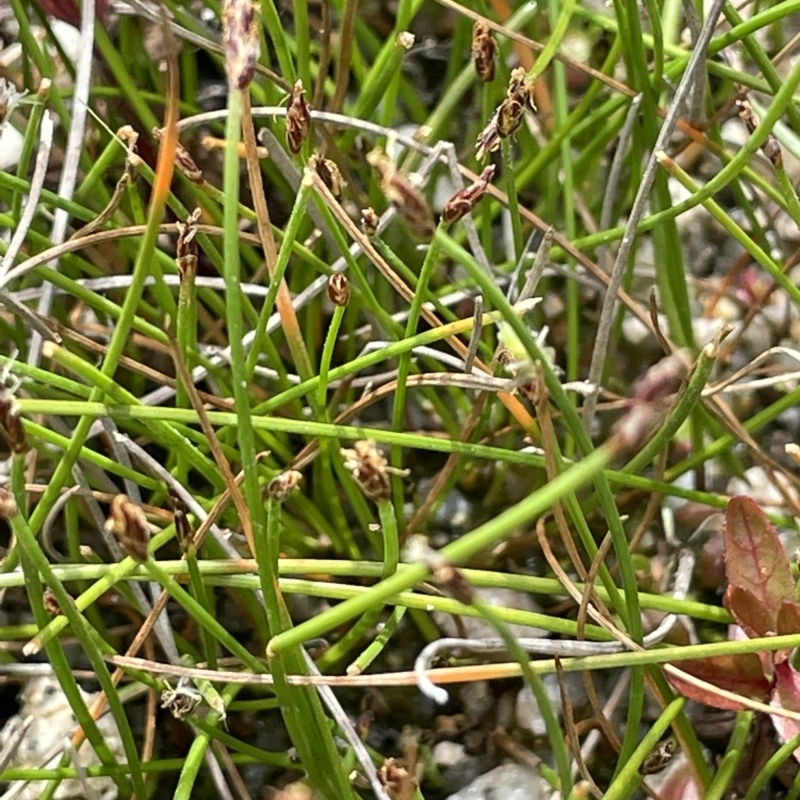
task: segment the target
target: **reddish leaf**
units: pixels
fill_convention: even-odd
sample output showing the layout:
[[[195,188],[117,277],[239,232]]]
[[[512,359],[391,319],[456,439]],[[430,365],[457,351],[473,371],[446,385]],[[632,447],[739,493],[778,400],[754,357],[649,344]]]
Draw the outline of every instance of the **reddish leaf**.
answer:
[[[648,779],[651,787],[657,791],[657,796],[663,800],[701,800],[704,796],[704,792],[698,781],[693,769],[684,754],[680,753],[664,774],[663,779],[659,780],[662,776]]]
[[[777,631],[778,635],[787,635],[800,633],[800,604],[795,600],[782,602],[777,619]]]
[[[767,636],[776,632],[777,628],[777,619],[772,617],[764,606],[751,590],[741,586],[731,584],[727,588],[723,597],[723,604],[750,639]]]
[[[793,601],[784,601],[779,610],[777,620],[777,635],[788,635],[800,632],[800,603]],[[787,660],[793,651],[793,648],[787,648],[782,650],[774,651],[772,655],[775,664],[781,663]]]
[[[790,666],[787,661],[776,665],[775,671],[776,675],[775,685],[770,700],[770,706],[778,708],[800,712],[800,674]],[[800,722],[777,715],[770,715],[774,726],[783,743],[800,733]],[[794,751],[794,758],[800,762],[800,747]]]
[[[778,613],[783,600],[794,600],[794,584],[792,580],[789,563],[775,529],[756,503],[748,497],[738,496],[731,499],[726,512],[724,530],[726,573],[730,584],[751,591],[775,623],[772,627],[776,627]]]
[[[53,16],[74,26],[79,28],[81,23],[81,15],[78,7],[74,0],[35,0],[45,13]],[[107,8],[107,0],[97,0],[95,4],[95,15],[101,22],[104,20]]]
[[[769,696],[773,684],[765,677],[760,659],[753,652],[744,654],[716,656],[707,658],[684,661],[673,665],[685,672],[718,688],[741,695],[746,698],[765,702]],[[667,671],[668,679],[675,689],[688,698],[716,708],[735,710],[741,710],[746,707],[737,702],[720,696],[706,689],[697,686]]]

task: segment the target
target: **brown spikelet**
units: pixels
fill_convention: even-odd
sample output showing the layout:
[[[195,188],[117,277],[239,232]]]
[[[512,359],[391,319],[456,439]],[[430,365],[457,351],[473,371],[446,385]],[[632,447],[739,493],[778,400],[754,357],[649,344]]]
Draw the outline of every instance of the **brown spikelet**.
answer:
[[[353,449],[342,448],[340,452],[344,460],[344,466],[352,475],[356,483],[367,498],[374,500],[383,500],[391,497],[390,469],[386,460],[377,448],[375,440],[361,440],[355,442]]]
[[[334,305],[342,307],[347,305],[350,295],[350,291],[349,282],[346,276],[342,273],[336,273],[330,276],[328,283],[328,297]]]
[[[535,110],[532,98],[533,85],[526,80],[526,72],[524,68],[518,67],[512,71],[505,99],[496,110],[489,122],[480,134],[476,143],[477,157],[480,161],[488,153],[497,149],[501,139],[510,137],[519,127],[522,121],[525,109],[529,106]]]
[[[147,549],[150,536],[149,526],[143,510],[137,505],[133,503],[126,494],[118,494],[113,498],[109,515],[104,528],[114,536],[126,554],[140,561],[146,561],[148,553]]]
[[[255,17],[257,6],[250,0],[225,0],[222,9],[223,44],[227,77],[231,88],[244,90],[252,80],[255,72],[255,65],[259,57],[260,49],[258,30]]]
[[[180,142],[176,142],[175,159],[175,165],[186,175],[188,179],[197,184],[202,185],[204,181],[202,170],[199,169],[191,156],[186,149]],[[154,127],[151,132],[156,140],[161,140],[163,133],[162,128]]]
[[[311,123],[310,107],[305,98],[305,91],[301,80],[298,80],[294,85],[290,94],[286,117],[286,134],[287,146],[292,153],[297,155],[300,151],[309,134]]]
[[[199,691],[186,680],[182,679],[174,689],[170,687],[162,693],[160,705],[162,709],[168,710],[175,719],[184,719],[193,713],[193,712],[202,700],[202,696]]]
[[[761,146],[762,151],[774,168],[781,168],[783,163],[782,154],[782,150],[776,136],[771,131]],[[737,100],[736,103],[738,110],[739,116],[750,134],[754,132],[760,121],[747,100]]]
[[[375,236],[377,234],[379,223],[379,217],[373,208],[369,207],[362,210],[361,217],[361,226],[362,230],[366,236],[371,237]]]
[[[284,502],[288,497],[297,487],[302,477],[302,473],[296,470],[288,470],[274,477],[269,483],[267,487],[267,495],[272,498],[280,502]]]
[[[26,434],[21,420],[19,416],[19,408],[12,394],[3,390],[0,394],[0,431],[8,443],[13,453],[21,455],[27,452],[29,448]]]
[[[43,602],[45,610],[51,617],[55,617],[62,613],[61,608],[51,588],[47,587],[43,594]]]
[[[191,280],[196,275],[198,252],[196,239],[197,229],[197,224],[202,211],[198,208],[188,217],[185,223],[177,223],[179,234],[176,247],[176,264],[183,280]]]
[[[477,75],[483,82],[488,83],[494,80],[495,74],[495,65],[494,60],[496,48],[496,41],[491,33],[491,29],[483,20],[477,20],[473,26],[472,45],[471,49],[473,62]]]
[[[0,487],[0,518],[11,519],[18,514],[18,507],[12,493],[7,489],[3,487]]]
[[[367,160],[379,174],[381,178],[381,187],[385,196],[397,210],[413,233],[426,238],[432,236],[435,230],[434,220],[430,209],[422,194],[411,182],[407,176],[401,173],[384,153],[377,149],[370,152],[367,156]]]
[[[317,153],[313,153],[309,160],[309,168],[315,170],[332,194],[338,200],[341,198],[344,181],[341,173],[336,163],[333,161],[324,157]]]
[[[475,208],[478,202],[485,192],[495,172],[495,165],[489,165],[482,172],[477,181],[456,193],[445,203],[442,213],[442,219],[451,224],[460,219]]]

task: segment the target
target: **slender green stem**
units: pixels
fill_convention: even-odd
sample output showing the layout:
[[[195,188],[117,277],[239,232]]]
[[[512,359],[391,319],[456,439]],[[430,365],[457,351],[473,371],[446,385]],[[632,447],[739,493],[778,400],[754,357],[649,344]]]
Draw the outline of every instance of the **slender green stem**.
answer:
[[[744,755],[748,736],[752,727],[753,717],[753,712],[744,711],[737,714],[735,724],[724,755],[718,767],[711,785],[707,787],[704,796],[708,800],[719,800],[726,796],[728,788]]]
[[[593,477],[607,462],[610,454],[599,448],[586,456],[582,461],[560,475],[544,487],[491,521],[463,536],[443,549],[442,554],[453,563],[458,564],[505,536],[518,526],[524,524],[545,511],[565,492],[574,490]],[[268,653],[277,653],[314,637],[323,635],[336,626],[363,613],[376,603],[384,603],[395,593],[406,590],[423,580],[428,574],[427,564],[415,564],[406,570],[400,571],[382,581],[362,596],[353,598],[273,638],[268,645]]]
[[[652,751],[675,718],[682,710],[685,703],[685,698],[675,698],[664,710],[657,720],[650,728],[627,761],[623,762],[615,777],[614,781],[604,795],[604,800],[623,800],[631,795],[642,779],[639,769],[647,755]]]
[[[508,198],[508,210],[511,224],[513,247],[513,261],[519,260],[522,253],[522,237],[521,218],[517,196],[515,166],[512,149],[513,144],[509,136],[501,140],[501,152],[506,190]]]
[[[519,664],[525,680],[532,692],[544,721],[548,739],[553,750],[559,778],[558,789],[562,796],[570,794],[572,785],[570,766],[570,759],[565,737],[562,732],[557,715],[550,700],[541,677],[531,669],[530,659],[505,622],[499,618],[493,606],[485,601],[476,593],[472,595],[471,602],[477,610],[495,629],[507,648],[509,653]]]

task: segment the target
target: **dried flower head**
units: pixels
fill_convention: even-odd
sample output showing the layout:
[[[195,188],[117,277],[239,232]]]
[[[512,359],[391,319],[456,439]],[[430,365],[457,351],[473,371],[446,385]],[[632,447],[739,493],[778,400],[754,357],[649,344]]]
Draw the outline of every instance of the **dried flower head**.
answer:
[[[305,98],[305,91],[301,80],[298,80],[292,88],[286,115],[286,139],[289,150],[296,155],[300,152],[303,144],[309,135],[311,122],[310,107]]]
[[[255,16],[257,6],[250,0],[225,0],[222,9],[223,46],[225,55],[227,77],[231,88],[244,90],[252,80],[255,72],[255,66],[260,54],[259,36]]]
[[[346,276],[342,273],[336,273],[330,276],[328,283],[328,297],[334,305],[342,307],[346,306],[349,300],[350,294],[349,282]]]
[[[783,162],[780,144],[774,134],[770,132],[761,147],[763,153],[775,168],[780,168]],[[737,100],[736,103],[738,110],[739,116],[750,134],[754,132],[760,121],[747,100]]]
[[[477,75],[482,81],[487,83],[493,81],[495,76],[495,67],[494,60],[496,48],[496,41],[491,33],[491,29],[483,20],[477,20],[473,26],[472,43],[472,59]]]
[[[422,194],[412,183],[407,176],[403,174],[397,169],[392,160],[376,148],[367,155],[367,160],[379,174],[381,178],[381,187],[384,194],[401,215],[408,226],[414,233],[422,237],[429,237],[433,235],[435,228],[432,214]]]
[[[376,501],[388,499],[391,495],[390,474],[397,473],[388,463],[378,449],[374,440],[362,440],[355,442],[353,449],[345,448],[340,449],[346,469],[351,472],[355,481],[365,496]]]
[[[398,798],[413,797],[416,791],[417,785],[416,777],[410,772],[403,759],[387,758],[378,771],[378,776],[388,795],[392,798]]]
[[[315,171],[334,197],[339,200],[341,196],[344,183],[340,170],[335,162],[322,156],[317,153],[313,153],[309,160],[308,166]]]
[[[489,165],[482,172],[478,180],[467,187],[457,192],[445,203],[442,213],[442,220],[452,224],[474,209],[478,202],[485,192],[495,172],[495,165]]]
[[[55,617],[61,614],[62,612],[61,608],[51,588],[47,587],[43,594],[43,603],[45,610],[51,617]]]
[[[0,518],[11,519],[18,514],[18,507],[12,493],[7,489],[3,487],[0,487]]]
[[[177,227],[179,234],[176,247],[176,264],[182,279],[192,279],[196,273],[198,253],[196,238],[198,222],[202,211],[197,207],[187,219],[185,223],[178,222]]]
[[[286,500],[293,490],[297,488],[302,477],[302,473],[296,470],[287,470],[274,478],[270,481],[267,487],[267,495],[272,498],[282,502]]]
[[[188,517],[184,508],[180,507],[174,511],[173,520],[176,531],[176,537],[179,544],[184,553],[194,555],[196,551],[194,546],[193,531]]]
[[[505,99],[496,110],[489,122],[479,136],[476,143],[478,160],[482,159],[486,154],[497,149],[501,139],[510,137],[519,127],[523,118],[525,109],[528,105],[535,110],[532,98],[533,84],[526,81],[526,73],[524,68],[518,67],[512,71]]]
[[[192,713],[202,700],[202,695],[188,680],[181,678],[176,687],[165,690],[161,696],[161,708],[169,710],[175,719],[183,719],[187,717]]]
[[[19,92],[14,84],[8,81],[4,78],[0,78],[0,129],[5,121],[5,119],[11,115],[19,105],[27,93],[27,91]]]
[[[0,431],[8,443],[13,453],[21,455],[27,452],[29,447],[25,431],[20,418],[18,405],[10,392],[3,390],[0,393]]]
[[[375,236],[377,234],[379,225],[379,217],[373,208],[369,207],[362,210],[361,217],[361,226],[362,230],[366,236],[371,237]]]
[[[187,178],[198,185],[202,185],[204,181],[202,170],[200,170],[186,149],[180,142],[176,142],[175,158],[174,158],[176,166],[185,174]],[[154,126],[152,133],[156,140],[161,140],[163,137],[163,129]]]
[[[147,560],[147,549],[150,536],[149,526],[143,510],[137,505],[125,494],[118,494],[113,498],[109,515],[104,528],[114,536],[125,553],[135,559],[142,561]]]

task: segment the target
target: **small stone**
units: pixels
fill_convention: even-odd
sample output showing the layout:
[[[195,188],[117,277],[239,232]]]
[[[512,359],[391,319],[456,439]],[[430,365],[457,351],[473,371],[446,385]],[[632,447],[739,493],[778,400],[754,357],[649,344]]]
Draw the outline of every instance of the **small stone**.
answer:
[[[466,753],[464,745],[459,743],[448,741],[441,741],[436,744],[433,749],[433,755],[436,765],[442,767],[452,767],[456,766],[461,762],[469,758]]]
[[[510,763],[498,767],[479,777],[466,787],[449,796],[448,800],[513,800],[548,800],[552,795],[552,786],[537,772],[515,763]]]
[[[61,760],[61,752],[44,764],[43,759],[55,746],[60,745],[76,731],[76,724],[72,709],[57,680],[48,675],[30,680],[20,694],[22,705],[17,715],[10,717],[0,733],[0,747],[4,746],[11,736],[28,717],[33,717],[33,722],[9,762],[8,767],[31,768],[53,768],[58,766]],[[106,714],[96,722],[106,744],[120,763],[124,761],[124,751],[116,724],[110,715]],[[61,782],[54,795],[55,800],[76,800],[85,796],[81,781],[68,779]],[[116,785],[110,776],[89,778],[88,782],[98,796],[102,795],[110,800],[117,797]],[[15,797],[19,800],[40,800],[48,781],[32,781]],[[83,767],[98,766],[100,762],[88,741],[78,751],[79,762]],[[85,701],[89,706],[98,695],[80,691]],[[13,790],[18,782],[10,782],[9,787]]]
[[[546,736],[546,727],[537,701],[530,687],[526,685],[518,692],[515,709],[515,717],[518,726],[531,732],[536,737]],[[561,717],[561,699],[557,676],[549,673],[542,678],[546,693],[554,709]]]

